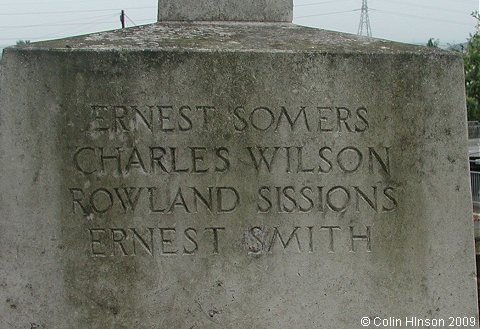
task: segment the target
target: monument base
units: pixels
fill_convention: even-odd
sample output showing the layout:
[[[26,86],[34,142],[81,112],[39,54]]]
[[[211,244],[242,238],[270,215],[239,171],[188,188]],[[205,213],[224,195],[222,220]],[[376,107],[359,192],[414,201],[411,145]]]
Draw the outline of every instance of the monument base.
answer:
[[[468,171],[463,66],[461,57],[448,52],[296,26],[288,23],[157,23],[156,24],[5,49],[2,61],[0,93],[1,147],[0,294],[5,300],[0,306],[0,326],[15,328],[274,328],[354,328],[366,321],[419,319],[447,321],[477,318],[473,233]]]

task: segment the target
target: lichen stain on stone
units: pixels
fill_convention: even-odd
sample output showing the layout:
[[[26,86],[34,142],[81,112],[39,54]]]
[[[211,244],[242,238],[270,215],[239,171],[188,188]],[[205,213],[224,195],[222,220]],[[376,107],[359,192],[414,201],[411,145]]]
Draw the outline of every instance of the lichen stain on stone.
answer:
[[[356,53],[397,54],[406,53],[431,56],[457,56],[449,52],[430,48],[399,43],[395,42],[300,26],[288,23],[216,22],[162,22],[142,26],[97,33],[77,37],[32,43],[27,45],[8,48],[7,53],[11,49],[42,49],[70,51],[86,50],[109,51],[113,50],[124,51],[138,50],[142,51],[151,50],[160,50],[225,52],[238,51],[261,52],[287,52]]]

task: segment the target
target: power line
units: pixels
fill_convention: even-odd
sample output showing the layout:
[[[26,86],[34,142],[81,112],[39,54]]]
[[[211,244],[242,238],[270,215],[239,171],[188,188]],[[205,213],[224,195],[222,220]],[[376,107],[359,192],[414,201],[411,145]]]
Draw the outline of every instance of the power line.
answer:
[[[38,41],[47,39],[52,38],[76,37],[68,34],[71,34],[73,30],[67,31],[64,30],[48,35],[34,37],[30,36],[25,37],[5,38],[0,38],[0,43],[4,41],[29,40],[33,41]],[[104,25],[108,24],[114,28],[118,22],[117,20],[111,21],[107,21],[99,22],[98,20],[90,23],[85,23],[85,25],[95,25],[99,24]],[[143,23],[151,23],[157,19],[146,19],[142,20],[136,22]],[[85,34],[98,33],[103,32],[107,31],[86,31]],[[74,30],[79,30],[78,28]]]
[[[467,14],[463,11],[462,11],[451,9],[444,8],[432,6],[425,5],[409,2],[398,1],[392,0],[383,0],[380,2],[385,3],[392,3],[401,5],[406,6],[412,6],[420,8],[435,10],[443,11],[447,11],[451,13],[456,13]]]
[[[81,25],[88,24],[90,23],[74,23],[79,21],[81,22],[85,21],[85,17],[80,19],[71,20],[65,21],[59,21],[50,23],[40,24],[25,25],[5,26],[0,26],[0,27],[3,31],[13,29],[19,29],[37,27],[61,26],[77,25]],[[112,17],[112,14],[104,14],[104,15],[89,17],[90,18],[101,18]]]
[[[429,17],[421,16],[417,15],[407,14],[376,9],[370,8],[372,11],[386,14],[404,17],[415,18],[425,20],[429,20],[433,21],[442,22],[459,25],[469,26],[473,26],[470,24],[462,23],[454,21]]]
[[[76,13],[97,12],[118,11],[118,8],[112,8],[110,9],[106,9],[88,10],[84,10],[64,11],[60,11],[38,12],[34,12],[12,13],[0,13],[0,16],[11,16],[32,15],[51,14],[55,14]],[[153,9],[158,7],[153,7],[149,6],[151,7],[137,7],[127,8],[124,10],[130,10],[149,9]]]
[[[104,18],[101,19],[92,20],[90,21],[85,23],[84,25],[88,25],[87,27],[83,26],[76,26],[75,28],[67,30],[68,31],[63,30],[54,32],[55,33],[49,33],[47,36],[35,38],[36,40],[41,39],[46,40],[44,39],[58,38],[75,35],[75,34],[80,32],[83,34],[94,32],[98,32],[98,28],[96,26],[94,31],[89,30],[94,28],[92,27],[95,26],[108,24],[109,25],[104,28],[109,29],[110,25],[111,26],[113,27],[115,25],[108,21],[106,23]],[[112,19],[115,16],[117,15],[112,15]]]
[[[349,1],[353,1],[351,0],[328,0],[330,1],[325,1],[310,3],[295,5],[294,3],[294,7],[314,6],[319,5],[330,3],[336,3],[344,1],[344,2]]]
[[[41,27],[65,26],[80,26],[91,25],[91,22],[84,22],[85,18],[80,19],[64,21],[61,21],[43,24],[37,24],[17,26],[0,26],[0,30],[4,31],[22,29],[26,28]],[[89,18],[102,18],[102,20],[96,20],[93,22],[107,23],[111,23],[108,21],[104,22],[103,18],[113,17],[117,17],[117,14],[106,14],[108,15],[94,16]],[[142,22],[155,22],[157,18],[147,19],[143,19]],[[138,26],[130,17],[128,17],[125,13],[125,15],[133,25]]]
[[[77,3],[75,4],[84,3],[90,3],[95,2],[93,3],[104,2],[119,2],[116,0],[97,0],[93,1],[85,0],[87,1],[73,0],[61,0],[57,1],[49,1],[48,5],[49,4],[56,3],[62,3],[60,4],[69,3]],[[43,5],[44,3],[38,1],[34,2],[28,2],[18,1],[16,2],[4,3],[0,3],[0,6],[25,5]]]
[[[68,37],[66,38],[89,34],[95,33],[104,32],[106,31],[98,31],[98,29],[91,30],[90,28],[97,24],[94,20],[87,28],[83,27],[77,28],[79,27],[66,31],[62,30],[45,36],[36,38],[36,40],[48,40],[54,38],[63,38]],[[108,22],[110,25],[106,27],[107,31],[117,29],[117,23]],[[151,23],[156,21],[156,17],[155,19],[148,19],[139,21],[142,23]]]
[[[354,10],[341,11],[333,12],[318,14],[311,15],[301,16],[294,17],[294,19],[299,19],[311,17],[325,16],[330,15],[345,13],[356,12],[354,11],[358,11],[361,9],[352,9]]]
[[[127,19],[135,26],[137,26],[137,25],[126,13],[124,14]]]
[[[42,36],[38,36],[32,37],[31,35],[29,36],[20,37],[0,38],[0,42],[6,40],[10,41],[13,40],[25,40],[36,41],[44,39],[54,38],[58,38],[67,37],[66,33],[67,32],[63,30],[61,31],[50,34]],[[101,22],[87,23],[84,25],[104,25],[108,24],[111,26],[117,23],[118,22],[107,21],[109,22]],[[95,32],[91,32],[91,33],[95,33],[99,31],[93,31]],[[73,37],[72,35],[68,35],[68,37]]]

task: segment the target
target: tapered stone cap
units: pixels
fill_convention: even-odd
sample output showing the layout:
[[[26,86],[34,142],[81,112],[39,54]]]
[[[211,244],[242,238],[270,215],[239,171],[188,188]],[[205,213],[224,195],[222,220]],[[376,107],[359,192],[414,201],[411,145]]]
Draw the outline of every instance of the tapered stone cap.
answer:
[[[158,11],[158,21],[247,21],[270,22],[292,22],[293,14],[293,0],[186,0],[159,0]]]

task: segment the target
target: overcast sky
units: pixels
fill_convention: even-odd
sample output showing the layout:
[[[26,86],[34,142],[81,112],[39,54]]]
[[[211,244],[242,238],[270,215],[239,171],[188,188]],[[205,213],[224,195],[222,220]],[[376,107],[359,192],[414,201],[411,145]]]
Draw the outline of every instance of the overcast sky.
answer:
[[[13,44],[18,40],[29,40],[33,41],[58,38],[120,28],[119,15],[121,9],[125,9],[128,16],[127,26],[146,24],[156,22],[157,0],[7,0],[0,0],[0,47]],[[410,43],[424,43],[431,37],[439,39],[441,44],[450,44],[464,42],[475,29],[476,20],[469,15],[479,7],[479,0],[368,0],[370,22],[374,37]],[[360,11],[362,0],[294,0],[294,23],[303,25],[356,34],[360,18]]]

